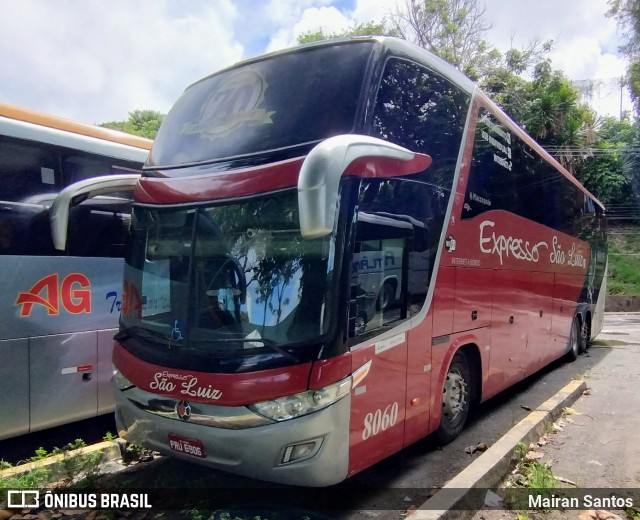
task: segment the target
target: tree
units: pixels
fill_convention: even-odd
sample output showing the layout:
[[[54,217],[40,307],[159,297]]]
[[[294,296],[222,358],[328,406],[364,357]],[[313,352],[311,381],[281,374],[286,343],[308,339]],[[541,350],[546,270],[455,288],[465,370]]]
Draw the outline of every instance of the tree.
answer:
[[[527,103],[534,95],[531,81],[523,79],[522,74],[527,73],[532,77],[535,71],[548,64],[548,55],[551,51],[554,44],[553,40],[544,41],[534,40],[524,49],[510,48],[494,65],[486,71],[484,76],[480,81],[480,86],[500,107],[516,121],[521,122],[527,118]]]
[[[491,26],[484,18],[485,9],[480,7],[477,0],[404,0],[404,5],[396,8],[392,16],[393,29],[402,38],[412,42],[446,60],[474,80],[479,80],[500,60],[501,54],[482,37]]]
[[[609,0],[610,9],[606,15],[615,17],[620,27],[624,32],[626,39],[626,43],[620,47],[620,51],[626,56],[629,62],[626,81],[634,104],[636,115],[640,115],[640,2],[637,0]]]
[[[317,31],[312,31],[304,33],[298,36],[297,40],[299,44],[303,44],[312,42],[341,37],[372,35],[394,35],[395,33],[386,26],[385,19],[378,23],[371,21],[367,23],[359,23],[355,22],[352,26],[340,32],[329,33],[325,33],[322,28]]]
[[[627,120],[619,121],[615,118],[610,116],[602,119],[597,136],[597,141],[591,150],[591,156],[580,171],[579,178],[584,185],[606,205],[611,204],[626,204],[633,205],[637,204],[637,195],[640,184],[640,175],[636,174],[638,170],[638,160],[633,149],[637,141],[638,128]]]
[[[151,139],[154,139],[163,120],[165,115],[160,112],[146,109],[147,110],[135,110],[129,113],[128,119],[124,121],[114,121],[102,123],[99,126],[121,131]]]

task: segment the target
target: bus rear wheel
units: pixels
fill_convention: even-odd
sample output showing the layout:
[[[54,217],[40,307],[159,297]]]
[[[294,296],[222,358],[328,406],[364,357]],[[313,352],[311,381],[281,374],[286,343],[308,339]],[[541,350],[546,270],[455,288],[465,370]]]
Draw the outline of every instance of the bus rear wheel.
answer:
[[[583,321],[581,328],[581,334],[580,353],[586,352],[589,347],[590,339],[590,324],[589,319],[587,316]]]
[[[440,424],[436,432],[436,436],[440,442],[445,444],[454,440],[462,430],[465,424],[470,408],[471,373],[469,360],[464,352],[458,351],[454,356],[447,373],[444,384],[442,402],[442,412]]]
[[[566,355],[567,361],[575,361],[581,351],[581,342],[582,334],[578,316],[574,316],[571,326],[568,347],[569,345],[569,349]]]

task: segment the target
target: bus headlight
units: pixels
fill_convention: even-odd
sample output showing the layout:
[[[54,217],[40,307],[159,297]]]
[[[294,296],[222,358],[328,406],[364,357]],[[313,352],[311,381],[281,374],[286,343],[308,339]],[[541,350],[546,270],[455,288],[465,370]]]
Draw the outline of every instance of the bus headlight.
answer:
[[[134,387],[135,385],[129,380],[118,370],[114,369],[113,377],[117,387],[120,391],[124,391]]]
[[[349,393],[352,387],[352,375],[338,382],[320,389],[312,390],[296,394],[254,404],[247,406],[254,412],[275,421],[282,421],[309,414],[324,408],[336,402]]]

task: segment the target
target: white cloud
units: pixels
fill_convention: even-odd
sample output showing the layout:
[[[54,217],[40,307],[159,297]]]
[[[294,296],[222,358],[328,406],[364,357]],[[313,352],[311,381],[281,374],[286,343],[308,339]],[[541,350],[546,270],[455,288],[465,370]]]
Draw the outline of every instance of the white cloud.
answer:
[[[388,18],[393,9],[394,2],[389,0],[357,0],[352,15],[353,19],[360,23],[367,23],[373,21],[379,21],[384,18]]]
[[[624,61],[621,57],[603,51],[601,44],[595,37],[576,37],[552,53],[552,59],[555,66],[562,70],[568,77],[578,79],[587,79],[620,76],[624,70]]]
[[[538,0],[534,2],[518,0],[506,4],[501,0],[486,0],[486,18],[494,24],[488,35],[488,39],[504,52],[512,45],[521,48],[536,39],[542,40],[555,39],[554,51],[550,55],[553,67],[562,70],[570,80],[594,80],[597,87],[589,101],[600,114],[618,115],[620,110],[620,89],[613,78],[623,76],[625,69],[624,59],[616,53],[620,40],[615,19],[605,16],[609,7],[607,0]],[[629,95],[623,92],[623,109],[630,108]]]
[[[523,47],[537,38],[542,41],[549,39],[556,40],[552,56],[554,66],[562,69],[567,75],[576,79],[591,78],[600,73],[599,66],[602,56],[609,54],[617,48],[618,38],[615,20],[604,16],[608,9],[607,0],[538,0],[534,2],[518,0],[506,4],[501,0],[485,0],[486,8],[486,18],[494,25],[488,33],[488,39],[504,52],[512,46]],[[622,60],[618,64],[622,71]],[[612,73],[613,69],[607,69],[607,73]]]
[[[125,0],[112,0],[108,6],[98,0],[48,2],[40,0],[23,0],[6,5],[0,21],[0,52],[4,56],[1,98],[5,101],[92,123],[126,118],[128,112],[140,108],[166,111],[189,83],[241,58],[243,47],[234,40],[233,25],[237,12],[230,0],[219,0],[214,8],[204,4],[185,15],[170,16],[175,3],[167,0],[143,0],[132,3]]]
[[[325,34],[329,34],[347,29],[352,24],[352,20],[342,13],[335,7],[331,6],[327,7],[310,7],[303,10],[298,17],[297,22],[290,26],[281,28],[272,39],[269,44],[267,50],[272,51],[292,46],[297,43],[297,37],[304,33],[322,30]],[[279,3],[283,3],[283,0],[279,0]]]

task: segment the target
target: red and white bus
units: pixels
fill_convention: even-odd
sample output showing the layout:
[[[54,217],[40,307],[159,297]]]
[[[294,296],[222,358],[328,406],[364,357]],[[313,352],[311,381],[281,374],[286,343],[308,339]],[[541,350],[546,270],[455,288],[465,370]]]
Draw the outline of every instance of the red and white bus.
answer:
[[[114,349],[116,420],[125,439],[164,453],[242,475],[289,484],[321,486],[337,483],[433,432],[445,443],[462,430],[471,406],[485,400],[562,356],[575,358],[602,326],[607,251],[603,206],[461,73],[435,56],[399,39],[376,37],[320,42],[249,60],[212,75],[187,88],[163,122],[134,195],[130,246],[126,256],[121,322]]]

